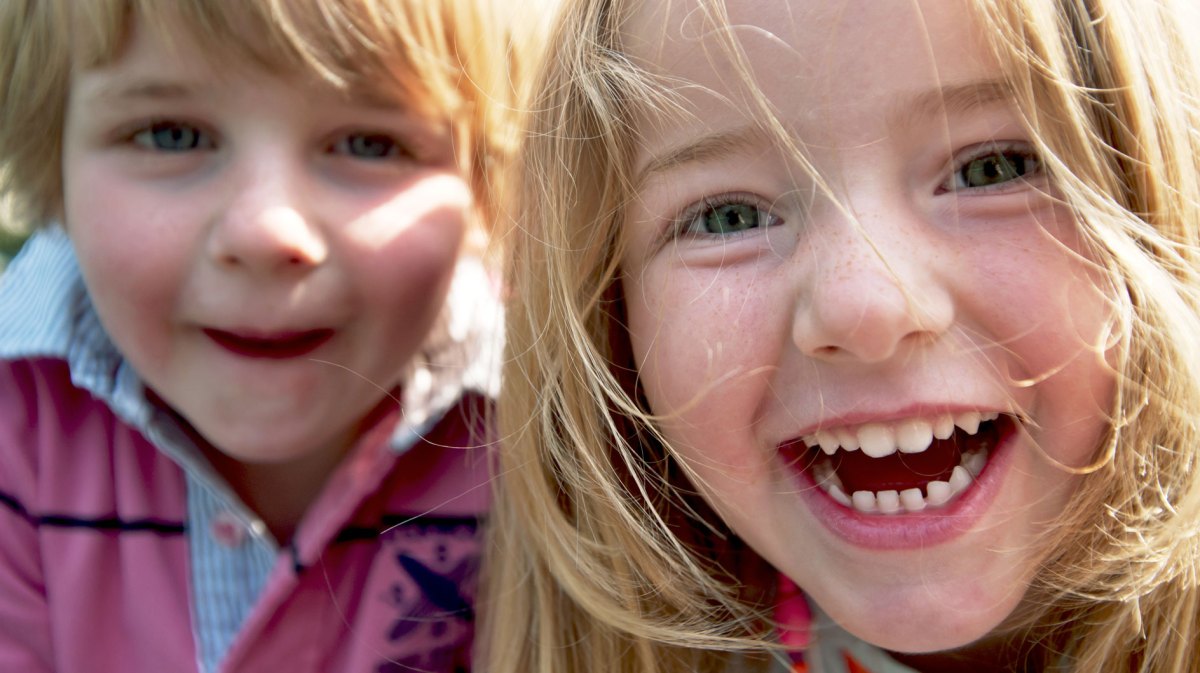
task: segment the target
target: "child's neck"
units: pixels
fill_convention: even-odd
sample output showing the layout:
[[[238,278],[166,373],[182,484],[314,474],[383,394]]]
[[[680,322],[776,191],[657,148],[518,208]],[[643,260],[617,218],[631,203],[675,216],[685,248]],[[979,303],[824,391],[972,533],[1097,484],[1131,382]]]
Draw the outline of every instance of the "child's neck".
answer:
[[[980,641],[962,649],[925,654],[902,654],[892,653],[893,658],[911,668],[922,673],[960,673],[965,670],[974,673],[1038,673],[1040,669],[1034,648],[1018,638],[1018,645],[1014,645],[1012,640],[999,638]]]
[[[298,525],[352,444],[351,438],[347,437],[338,441],[343,450],[319,451],[295,460],[281,463],[245,463],[233,459],[210,446],[204,446],[204,453],[218,473],[223,477],[248,508],[259,516],[278,544],[283,545],[290,543]]]

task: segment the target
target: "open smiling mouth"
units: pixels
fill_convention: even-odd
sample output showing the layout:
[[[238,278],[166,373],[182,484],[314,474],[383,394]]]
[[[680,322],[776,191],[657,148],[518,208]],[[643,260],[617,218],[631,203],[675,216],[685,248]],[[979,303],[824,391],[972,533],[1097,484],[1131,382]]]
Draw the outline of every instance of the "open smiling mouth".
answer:
[[[935,419],[910,419],[897,424],[868,423],[860,426],[821,431],[782,446],[780,451],[789,463],[806,472],[812,480],[836,502],[865,514],[887,514],[914,513],[945,506],[966,491],[987,466],[991,451],[1015,431],[1016,425],[1012,417],[995,413],[966,412],[939,416]]]

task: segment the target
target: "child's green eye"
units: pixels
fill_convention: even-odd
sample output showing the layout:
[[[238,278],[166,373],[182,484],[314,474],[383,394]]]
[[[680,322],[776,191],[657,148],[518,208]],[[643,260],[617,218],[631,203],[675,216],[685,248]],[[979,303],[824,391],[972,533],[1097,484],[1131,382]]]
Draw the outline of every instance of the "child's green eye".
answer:
[[[132,136],[133,142],[142,147],[148,149],[171,152],[184,152],[201,149],[209,149],[213,145],[211,140],[206,133],[191,125],[172,122],[159,122],[139,131]]]
[[[954,188],[959,189],[971,189],[984,188],[1005,183],[1035,174],[1040,170],[1040,161],[1037,156],[1027,152],[1005,150],[1007,151],[997,151],[969,160],[956,171]]]
[[[712,205],[697,214],[691,223],[689,229],[694,233],[722,235],[739,233],[765,226],[768,215],[760,208],[755,205],[735,202]]]

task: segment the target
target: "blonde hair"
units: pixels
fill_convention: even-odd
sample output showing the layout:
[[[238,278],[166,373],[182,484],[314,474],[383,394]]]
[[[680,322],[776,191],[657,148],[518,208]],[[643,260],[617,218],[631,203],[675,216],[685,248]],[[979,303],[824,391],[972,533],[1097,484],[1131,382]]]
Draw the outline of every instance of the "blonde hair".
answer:
[[[578,0],[564,14],[538,87],[520,165],[515,227],[508,235],[510,290],[506,367],[498,411],[502,451],[487,578],[485,650],[489,673],[721,671],[737,650],[748,648],[764,666],[769,650],[773,570],[736,540],[694,494],[637,390],[622,313],[619,280],[623,216],[635,190],[632,169],[639,118],[673,109],[669,92],[623,54],[621,30],[633,3],[616,0]],[[1059,193],[1078,215],[1083,238],[1107,274],[1116,314],[1110,344],[1119,379],[1110,432],[1047,541],[1044,561],[1014,621],[1013,637],[1032,644],[1043,668],[1078,671],[1182,671],[1200,662],[1200,481],[1197,477],[1200,403],[1200,75],[1200,59],[1188,43],[1199,27],[1186,0],[975,0],[974,5]],[[720,23],[724,8],[715,0],[706,15]]]
[[[97,67],[118,58],[127,40],[131,17],[136,15],[158,31],[174,26],[191,26],[192,36],[223,58],[273,71],[310,73],[345,91],[370,92],[429,118],[449,123],[455,136],[459,166],[474,187],[480,223],[495,222],[504,169],[514,149],[521,72],[532,58],[538,35],[514,18],[515,7],[486,0],[262,0],[231,2],[224,0],[87,0],[4,0],[0,12],[0,136],[0,199],[7,204],[11,224],[43,224],[56,217],[63,191],[60,162],[64,113],[73,68]]]

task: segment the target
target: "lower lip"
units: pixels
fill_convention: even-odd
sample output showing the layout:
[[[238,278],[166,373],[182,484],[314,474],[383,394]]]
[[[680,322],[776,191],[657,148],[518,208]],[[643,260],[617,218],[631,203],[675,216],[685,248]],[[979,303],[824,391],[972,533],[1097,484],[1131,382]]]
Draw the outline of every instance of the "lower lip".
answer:
[[[331,339],[334,333],[332,329],[324,329],[271,335],[267,337],[249,337],[215,329],[204,329],[203,332],[219,347],[240,357],[255,359],[280,360],[302,357],[315,351]]]
[[[991,448],[985,468],[968,489],[947,505],[915,513],[900,513],[889,515],[865,514],[836,502],[814,482],[808,471],[790,470],[802,483],[799,492],[814,515],[833,534],[854,545],[873,550],[907,550],[925,548],[948,542],[973,530],[990,506],[999,492],[1012,460],[1012,447],[1020,431],[1016,428]]]

